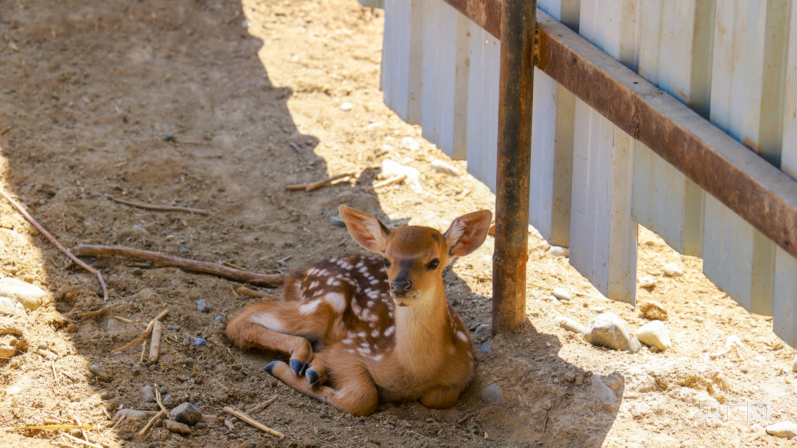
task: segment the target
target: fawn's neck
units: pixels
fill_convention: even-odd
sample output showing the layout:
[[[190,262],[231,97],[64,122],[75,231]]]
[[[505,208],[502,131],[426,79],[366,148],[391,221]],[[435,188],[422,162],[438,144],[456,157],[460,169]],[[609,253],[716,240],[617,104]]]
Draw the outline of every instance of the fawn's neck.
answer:
[[[436,372],[438,364],[448,355],[444,352],[446,342],[445,329],[450,325],[444,288],[441,284],[433,293],[433,296],[421,299],[421,303],[406,307],[395,307],[396,317],[395,321],[396,329],[396,353],[400,364],[417,375],[424,375]]]

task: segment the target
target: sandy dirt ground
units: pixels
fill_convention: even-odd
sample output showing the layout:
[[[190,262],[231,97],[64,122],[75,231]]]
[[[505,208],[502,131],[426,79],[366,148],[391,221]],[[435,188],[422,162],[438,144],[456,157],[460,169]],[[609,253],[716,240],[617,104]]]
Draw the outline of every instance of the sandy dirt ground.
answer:
[[[329,221],[342,203],[374,214],[390,226],[420,224],[444,230],[455,216],[479,209],[494,209],[494,195],[472,177],[437,174],[430,169],[432,159],[450,160],[384,106],[379,89],[382,11],[363,9],[354,0],[278,1],[261,0],[87,1],[0,0],[0,184],[69,248],[82,243],[123,245],[268,273],[289,272],[324,257],[362,251],[343,229]],[[633,330],[648,322],[635,307],[605,299],[533,231],[530,237],[527,322],[514,332],[490,338],[490,331],[475,333],[476,378],[451,410],[430,410],[417,403],[381,404],[375,414],[359,419],[297,394],[262,370],[275,355],[232,348],[222,333],[229,316],[257,299],[234,293],[240,285],[224,279],[115,258],[87,259],[106,276],[111,300],[104,304],[96,278],[70,263],[5,202],[0,200],[0,276],[24,280],[46,290],[44,304],[16,321],[28,346],[0,365],[0,446],[78,446],[68,431],[10,429],[25,425],[84,423],[96,429],[74,434],[102,447],[260,447],[473,446],[664,447],[797,446],[757,431],[743,411],[733,407],[727,422],[699,418],[698,403],[715,399],[721,402],[768,401],[770,421],[797,420],[797,379],[791,369],[795,351],[773,335],[771,318],[749,314],[702,276],[700,259],[680,256],[650,232],[640,228],[638,275],[654,277],[656,285],[638,291],[638,302],[657,300],[667,309],[673,350],[632,354],[594,347],[554,323],[557,316],[564,315],[585,324],[604,309],[624,318]],[[212,418],[185,437],[156,426],[138,438],[145,421],[124,422],[112,429],[112,415],[121,408],[155,411],[158,405],[144,402],[143,386],[158,384],[172,400],[168,407],[190,400],[205,414],[224,415],[224,405],[246,410],[276,395],[277,401],[253,417],[287,436],[280,440],[239,421],[227,425]],[[444,272],[448,297],[471,331],[490,322],[492,237],[482,247]],[[167,309],[160,361],[140,362],[141,344],[114,355],[109,352],[141,336],[149,320]],[[384,159],[419,168],[424,177],[420,194],[403,183],[372,190]],[[110,202],[105,194],[150,204],[179,205],[209,210],[209,216],[144,210]],[[359,176],[312,192],[286,191],[284,187],[351,172]],[[502,388],[504,404],[486,404],[480,391],[492,383]],[[731,334],[739,337],[744,347],[716,357]],[[574,299],[557,303],[549,299],[552,287],[566,288]],[[685,269],[682,277],[663,276],[661,267],[674,261]],[[98,382],[88,369],[96,364],[113,376],[111,382]],[[111,304],[111,310],[99,318],[80,319],[75,316]],[[206,314],[194,309],[201,298],[212,306]],[[57,354],[51,361],[38,353],[40,345]],[[410,136],[421,146],[413,151],[401,143]],[[208,340],[204,347],[193,347],[194,337]],[[466,162],[450,162],[465,172]],[[490,354],[480,351],[489,338]]]

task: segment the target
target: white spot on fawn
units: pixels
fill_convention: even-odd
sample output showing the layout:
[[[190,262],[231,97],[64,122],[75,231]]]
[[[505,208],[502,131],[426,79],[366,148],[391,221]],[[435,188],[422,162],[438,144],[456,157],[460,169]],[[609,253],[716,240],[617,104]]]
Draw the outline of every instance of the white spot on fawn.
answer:
[[[384,331],[385,336],[390,336],[394,333],[395,329],[395,326],[390,326]]]
[[[268,313],[260,313],[254,315],[250,318],[250,322],[260,325],[272,331],[279,332],[283,330],[283,326],[281,321],[276,317]]]
[[[380,354],[375,356],[372,358],[376,361],[381,361],[379,360],[383,359],[383,356],[384,355]]]
[[[310,314],[316,311],[321,302],[320,300],[316,300],[299,306],[299,312],[304,315]]]
[[[324,296],[324,300],[333,307],[334,310],[338,313],[342,313],[346,308],[346,301],[343,295],[336,292],[331,292],[333,293],[328,293]]]
[[[372,337],[375,338],[379,337],[380,333],[378,329],[375,329],[371,334]]]
[[[460,339],[465,342],[467,342],[467,337],[465,333],[461,331],[456,332],[456,336]]]

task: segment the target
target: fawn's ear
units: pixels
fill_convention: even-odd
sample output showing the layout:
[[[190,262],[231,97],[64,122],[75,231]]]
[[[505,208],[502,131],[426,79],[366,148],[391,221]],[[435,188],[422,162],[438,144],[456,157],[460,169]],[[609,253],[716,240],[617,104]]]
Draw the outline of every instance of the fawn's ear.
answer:
[[[339,212],[341,217],[345,223],[350,234],[362,247],[369,251],[384,254],[386,250],[388,236],[390,232],[388,228],[372,215],[356,210],[345,205],[340,205]]]
[[[487,210],[481,210],[458,217],[454,220],[444,235],[449,251],[449,255],[453,257],[468,255],[480,247],[486,239],[492,218],[492,213]]]

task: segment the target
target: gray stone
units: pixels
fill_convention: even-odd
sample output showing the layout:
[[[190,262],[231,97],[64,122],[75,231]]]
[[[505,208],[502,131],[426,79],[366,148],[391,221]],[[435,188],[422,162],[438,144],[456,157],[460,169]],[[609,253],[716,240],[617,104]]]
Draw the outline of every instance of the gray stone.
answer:
[[[173,401],[173,397],[171,395],[167,395],[162,398],[162,403],[165,404],[171,403]]]
[[[591,376],[591,390],[594,396],[595,396],[602,402],[607,404],[615,401],[617,397],[613,389],[604,383],[602,377],[596,374]]]
[[[632,334],[625,321],[613,313],[607,312],[594,317],[590,322],[585,335],[585,340],[593,345],[605,347],[617,350],[626,350],[632,353],[636,353],[640,350],[641,346],[640,342]]]
[[[143,411],[136,410],[130,409],[122,409],[116,413],[114,419],[118,418],[122,415],[124,415],[124,418],[129,421],[136,420],[143,420],[148,418],[148,414]]]
[[[106,382],[110,382],[112,378],[106,371],[102,369],[97,365],[92,365],[89,367],[89,371],[101,381]]]
[[[193,337],[193,344],[191,344],[195,347],[203,347],[207,345],[207,340],[203,338],[195,337]]]
[[[503,399],[502,390],[498,385],[493,384],[486,387],[481,391],[481,398],[486,402],[492,404],[503,404],[504,400]]]
[[[797,435],[797,424],[789,421],[780,422],[770,425],[766,427],[766,432],[771,435],[781,438],[789,439]]]
[[[452,176],[458,176],[462,173],[459,169],[449,164],[439,160],[433,160],[431,163],[431,167],[433,171],[444,174]]]
[[[569,257],[569,249],[567,248],[556,246],[551,246],[549,249],[549,254],[555,257],[561,257],[565,258]]]
[[[204,313],[208,313],[212,308],[209,302],[208,302],[204,299],[200,299],[195,301],[195,303],[197,311]]]
[[[191,426],[195,425],[203,420],[203,415],[194,405],[188,402],[185,402],[173,409],[170,413],[176,421]]]
[[[148,403],[156,401],[155,400],[155,392],[151,385],[146,385],[143,389],[143,396],[144,402]]]
[[[566,330],[583,335],[587,333],[587,329],[582,325],[574,320],[569,318],[560,316],[555,319],[555,322]]]
[[[566,290],[562,288],[555,288],[552,293],[553,296],[560,300],[563,300],[568,301],[572,299],[572,297],[570,293]]]
[[[665,350],[671,348],[672,344],[667,327],[665,325],[661,320],[654,320],[644,325],[637,330],[636,335],[639,341],[650,346],[654,346],[659,350]]]
[[[183,435],[188,435],[192,433],[191,428],[187,425],[177,421],[167,420],[164,422],[167,429],[172,432]]]
[[[476,336],[485,335],[489,335],[490,333],[490,325],[488,324],[480,324],[476,329],[474,333]]]
[[[490,340],[486,341],[481,345],[480,350],[481,353],[489,354],[490,352]]]
[[[35,286],[14,278],[5,278],[0,280],[0,296],[7,297],[16,300],[26,308],[32,311],[41,306],[43,299],[46,293],[42,289]]]
[[[164,386],[160,386],[159,389],[160,394],[163,395],[167,394],[168,392],[168,387]]]
[[[346,225],[342,218],[341,218],[337,216],[330,216],[330,220],[333,225],[337,227],[345,228],[347,226]]]
[[[0,297],[0,314],[13,316],[19,314],[20,309],[22,308],[22,304],[8,297]]]

